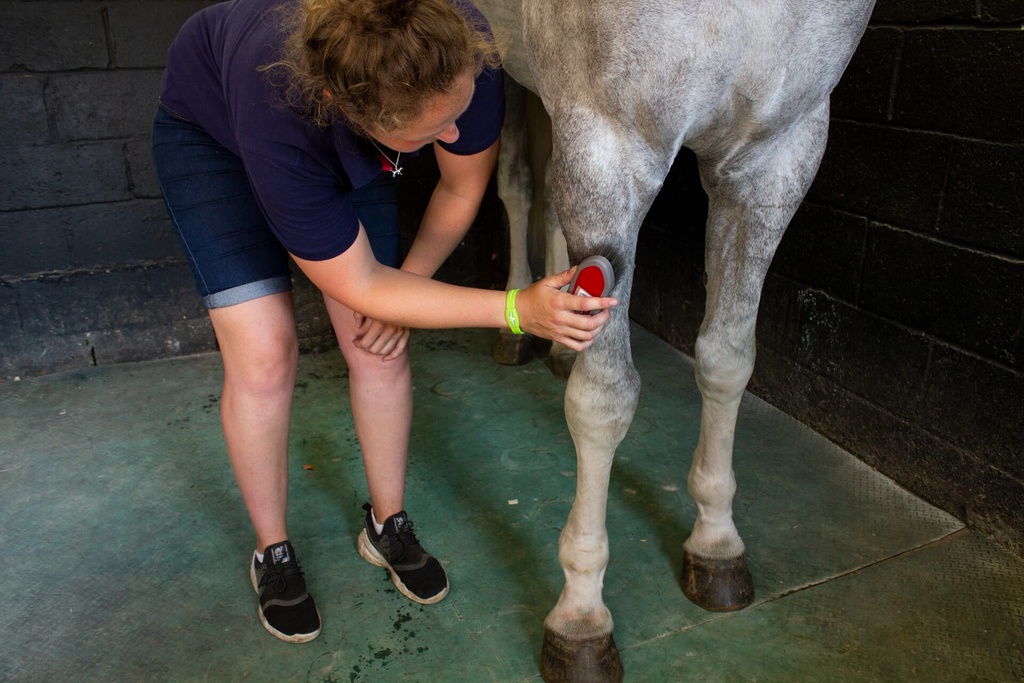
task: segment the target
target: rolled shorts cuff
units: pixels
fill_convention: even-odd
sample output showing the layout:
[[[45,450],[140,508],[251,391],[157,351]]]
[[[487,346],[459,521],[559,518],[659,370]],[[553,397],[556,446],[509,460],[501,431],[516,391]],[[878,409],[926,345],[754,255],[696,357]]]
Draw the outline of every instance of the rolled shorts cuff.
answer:
[[[266,279],[241,285],[208,295],[203,297],[203,301],[207,309],[221,308],[239,304],[265,296],[285,292],[292,291],[292,282],[290,276],[280,276]]]

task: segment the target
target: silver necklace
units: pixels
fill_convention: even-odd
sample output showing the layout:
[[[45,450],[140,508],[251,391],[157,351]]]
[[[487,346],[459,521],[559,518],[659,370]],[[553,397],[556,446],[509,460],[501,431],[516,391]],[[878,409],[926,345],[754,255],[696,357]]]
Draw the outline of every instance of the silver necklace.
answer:
[[[391,165],[389,169],[385,166],[383,170],[388,171],[392,173],[393,178],[402,175],[402,167],[399,166],[399,163],[401,152],[397,152],[397,156],[393,162],[383,151],[371,137],[371,142],[386,162]]]

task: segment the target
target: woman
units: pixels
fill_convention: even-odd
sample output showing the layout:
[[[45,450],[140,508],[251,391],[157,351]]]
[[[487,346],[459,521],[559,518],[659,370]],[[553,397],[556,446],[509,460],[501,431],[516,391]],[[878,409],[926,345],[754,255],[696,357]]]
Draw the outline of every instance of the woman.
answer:
[[[412,403],[407,345],[410,327],[512,327],[584,350],[607,322],[614,299],[574,297],[558,290],[571,280],[572,270],[545,279],[517,294],[457,287],[429,279],[462,238],[475,216],[495,164],[503,110],[501,75],[483,17],[464,0],[230,0],[204,9],[187,22],[171,46],[154,127],[154,158],[165,199],[212,321],[224,363],[222,422],[229,457],[257,539],[250,574],[259,598],[260,621],[274,636],[290,642],[307,642],[320,634],[320,617],[305,584],[286,526],[288,433],[297,362],[297,340],[288,267],[289,255],[321,290],[350,373],[351,403],[371,500],[357,547],[365,560],[387,569],[403,595],[427,605],[446,596],[449,582],[439,562],[421,547],[404,512],[404,481]],[[429,144],[433,145],[441,176],[408,255],[399,266],[393,177],[400,174],[403,157]],[[594,317],[573,312],[599,310]]]

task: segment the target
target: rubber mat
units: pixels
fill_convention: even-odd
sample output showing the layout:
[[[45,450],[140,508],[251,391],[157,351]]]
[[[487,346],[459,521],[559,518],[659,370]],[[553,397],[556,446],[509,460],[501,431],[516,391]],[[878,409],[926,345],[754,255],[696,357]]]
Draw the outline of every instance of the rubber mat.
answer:
[[[406,506],[425,547],[444,562],[452,582],[451,595],[433,607],[415,605],[396,592],[384,571],[366,564],[354,550],[367,490],[348,408],[346,371],[339,353],[301,357],[291,440],[290,532],[325,623],[320,638],[304,646],[279,642],[261,628],[246,570],[254,540],[224,453],[219,421],[220,359],[210,356],[95,368],[0,385],[0,546],[12,560],[0,620],[0,681],[85,680],[435,682],[536,680],[543,620],[563,587],[556,542],[573,500],[576,463],[562,408],[563,385],[540,360],[509,369],[490,360],[491,331],[415,332],[412,350],[416,403]],[[710,615],[689,603],[678,588],[682,549],[695,513],[686,490],[686,474],[697,439],[700,405],[690,360],[640,328],[633,328],[633,356],[644,381],[637,416],[613,466],[608,515],[611,555],[603,595],[614,616],[628,681],[1021,681],[1024,562],[908,493],[837,447],[752,396],[745,397],[736,437],[737,518],[757,588],[754,606],[731,615]]]

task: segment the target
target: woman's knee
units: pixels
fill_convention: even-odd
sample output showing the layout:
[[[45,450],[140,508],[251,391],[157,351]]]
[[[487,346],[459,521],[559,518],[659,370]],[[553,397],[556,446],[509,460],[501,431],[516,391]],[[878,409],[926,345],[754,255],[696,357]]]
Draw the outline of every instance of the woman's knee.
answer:
[[[248,344],[228,350],[222,347],[225,369],[225,381],[249,393],[259,394],[263,393],[270,394],[282,391],[291,391],[294,387],[298,361],[298,342],[295,334],[263,336],[253,340]]]
[[[390,383],[401,379],[411,374],[409,360],[408,349],[403,349],[401,353],[395,358],[385,361],[383,356],[371,353],[358,348],[353,345],[342,351],[348,366],[350,378],[357,381],[367,381],[383,383]]]
[[[284,390],[291,391],[294,385],[298,362],[298,343],[290,294],[280,294],[255,300],[228,308],[214,309],[210,311],[224,363],[226,383],[250,393],[264,393]]]

